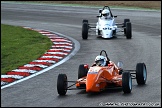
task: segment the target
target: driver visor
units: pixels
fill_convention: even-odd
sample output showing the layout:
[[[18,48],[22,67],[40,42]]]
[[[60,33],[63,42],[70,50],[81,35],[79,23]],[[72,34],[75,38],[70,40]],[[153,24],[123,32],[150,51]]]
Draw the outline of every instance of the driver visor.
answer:
[[[104,63],[104,60],[103,59],[95,61],[97,63],[95,64],[99,66]]]
[[[110,14],[108,13],[104,14],[102,15],[104,16],[108,16]]]

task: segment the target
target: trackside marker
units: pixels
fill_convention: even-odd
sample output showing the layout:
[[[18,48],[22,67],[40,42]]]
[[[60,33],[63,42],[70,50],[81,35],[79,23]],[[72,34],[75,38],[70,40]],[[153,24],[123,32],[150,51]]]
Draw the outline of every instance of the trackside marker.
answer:
[[[59,33],[54,33],[49,31],[43,30],[34,29],[29,27],[22,27],[27,29],[36,31],[40,33],[44,36],[47,36],[53,43],[53,44],[50,49],[45,52],[41,57],[36,60],[34,60],[30,62],[29,63],[22,66],[20,66],[16,69],[10,71],[5,74],[7,75],[1,75],[1,89],[2,89],[11,85],[15,84],[19,82],[27,79],[34,76],[39,74],[45,71],[47,67],[48,68],[53,67],[53,65],[56,66],[64,62],[62,59],[69,59],[68,55],[73,56],[70,54],[74,49],[74,43],[70,39],[68,39],[65,35],[64,37],[59,35]]]
[[[55,58],[62,59],[62,57],[56,56],[43,56],[40,58]]]
[[[1,75],[1,78],[12,78],[19,79],[23,78],[23,76],[15,75]]]
[[[68,55],[68,53],[61,52],[57,52],[49,51],[45,53],[52,54],[57,54],[64,55]]]
[[[34,60],[34,62],[42,62],[53,63],[57,63],[55,61],[49,60]]]
[[[28,67],[33,67],[37,66],[43,68],[47,68],[49,66],[38,64],[27,64],[23,66]]]
[[[7,75],[14,75],[25,76],[29,76],[31,74],[27,72],[22,72],[10,71],[12,72],[7,72]]]
[[[72,50],[66,49],[50,49],[50,50],[58,52],[57,51],[61,52],[60,51],[66,52],[70,52]]]
[[[38,71],[33,70],[21,69],[16,69],[11,71],[22,72],[34,73]]]

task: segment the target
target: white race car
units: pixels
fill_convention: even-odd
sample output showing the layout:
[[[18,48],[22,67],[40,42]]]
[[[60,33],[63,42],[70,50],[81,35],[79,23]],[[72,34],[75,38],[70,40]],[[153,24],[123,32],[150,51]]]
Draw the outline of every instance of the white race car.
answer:
[[[117,33],[120,32],[124,32],[124,36],[125,35],[127,39],[131,39],[132,37],[132,28],[131,24],[130,19],[124,19],[124,22],[122,23],[116,23],[115,18],[118,16],[113,16],[111,11],[109,7],[110,6],[104,6],[102,10],[101,8],[99,11],[99,15],[97,16],[98,20],[97,23],[93,24],[88,23],[88,20],[87,19],[83,19],[82,26],[82,39],[88,39],[88,34],[92,32],[93,31],[95,31],[95,34],[99,37],[105,38],[107,39],[112,38],[118,36]]]

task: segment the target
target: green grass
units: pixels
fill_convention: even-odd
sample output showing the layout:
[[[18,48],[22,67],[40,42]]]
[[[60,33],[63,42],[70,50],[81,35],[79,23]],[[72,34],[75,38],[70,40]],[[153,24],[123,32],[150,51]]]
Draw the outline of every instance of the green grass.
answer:
[[[44,54],[52,45],[52,43],[48,37],[41,34],[35,31],[30,30],[19,27],[1,24],[1,74],[5,74],[7,72],[17,68],[20,66],[22,66],[32,61],[33,60],[35,60]]]

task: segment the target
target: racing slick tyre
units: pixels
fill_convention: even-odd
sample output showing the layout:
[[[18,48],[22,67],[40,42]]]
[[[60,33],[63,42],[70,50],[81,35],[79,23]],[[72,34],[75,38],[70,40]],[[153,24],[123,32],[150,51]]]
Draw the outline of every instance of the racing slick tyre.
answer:
[[[65,95],[67,91],[67,86],[68,86],[67,82],[67,78],[66,74],[60,74],[58,75],[57,84],[57,91],[59,95]]]
[[[126,22],[130,22],[130,19],[124,19],[123,27],[126,27]],[[126,28],[124,28],[124,34],[126,34]]]
[[[131,39],[132,35],[132,33],[131,22],[127,22],[126,25],[126,37],[127,39]]]
[[[98,35],[101,35],[101,32],[98,28]]]
[[[124,93],[130,93],[132,89],[132,80],[130,72],[123,72],[122,75],[122,88]]]
[[[136,68],[136,80],[139,86],[140,85],[141,85],[146,83],[147,75],[146,65],[143,63],[137,63]]]
[[[85,21],[82,25],[82,39],[87,39],[88,37],[88,23],[86,22]]]
[[[80,64],[82,65],[79,65],[78,72],[78,79],[83,77],[86,76],[87,76],[88,68],[87,70],[84,66],[84,64]]]
[[[84,22],[88,23],[88,20],[84,19],[83,19],[82,23],[86,23]]]

